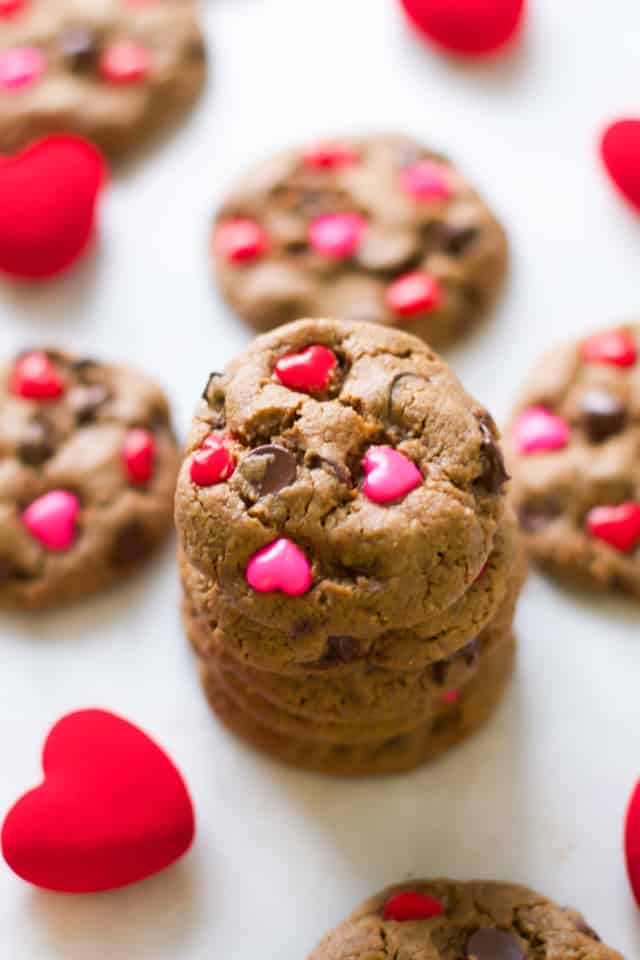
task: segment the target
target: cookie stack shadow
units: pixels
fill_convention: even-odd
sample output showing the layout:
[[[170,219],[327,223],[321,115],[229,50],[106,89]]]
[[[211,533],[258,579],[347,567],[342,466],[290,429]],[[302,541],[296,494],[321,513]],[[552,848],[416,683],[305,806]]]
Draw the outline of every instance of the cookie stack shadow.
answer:
[[[502,459],[491,418],[470,400],[439,358],[412,338],[368,326],[369,345],[361,348],[351,326],[308,321],[294,324],[259,339],[243,360],[250,367],[256,354],[292,350],[320,340],[347,357],[351,381],[348,393],[360,419],[365,407],[352,398],[368,389],[357,371],[375,333],[384,362],[365,358],[374,382],[397,378],[396,366],[407,367],[394,341],[407,338],[414,350],[412,377],[424,376],[430,387],[412,394],[412,403],[432,406],[439,391],[450,389],[446,412],[460,404],[449,423],[453,442],[458,434],[477,454],[470,466],[468,452],[458,450],[472,492],[434,480],[428,504],[409,494],[401,506],[362,505],[362,540],[375,528],[370,554],[382,551],[376,570],[385,564],[386,581],[359,571],[339,582],[321,580],[316,571],[324,562],[329,531],[313,526],[313,511],[306,507],[299,527],[295,526],[295,497],[332,497],[344,478],[334,467],[323,469],[317,458],[299,457],[285,489],[261,495],[277,474],[282,478],[281,451],[295,457],[301,434],[332,401],[303,397],[298,408],[300,428],[280,427],[278,405],[288,400],[272,389],[267,403],[258,396],[248,404],[239,362],[210,384],[197,414],[189,450],[196,450],[210,430],[246,438],[249,423],[269,410],[270,444],[236,447],[237,467],[229,483],[193,493],[185,463],[178,486],[177,523],[181,543],[179,564],[184,593],[183,612],[187,635],[199,659],[202,683],[213,710],[227,728],[257,748],[293,766],[344,776],[403,772],[431,760],[479,729],[490,718],[504,691],[516,656],[513,617],[526,570],[515,519],[505,499]],[[248,560],[265,541],[266,527],[295,538],[309,556],[315,542],[314,585],[304,598],[251,593],[244,575]],[[429,511],[429,504],[452,510],[450,524],[426,523],[424,535],[412,540],[410,509]],[[404,571],[417,563],[412,551],[423,552],[431,565],[422,585]],[[358,549],[346,531],[340,559],[347,569]],[[352,517],[362,495],[356,484],[344,497]],[[358,441],[335,423],[335,435],[347,445]],[[430,471],[436,477],[441,450],[434,447]],[[442,544],[443,528],[450,530],[449,546]],[[345,415],[345,402],[336,405],[336,417]],[[447,470],[456,474],[447,452]],[[247,513],[260,523],[248,526]]]

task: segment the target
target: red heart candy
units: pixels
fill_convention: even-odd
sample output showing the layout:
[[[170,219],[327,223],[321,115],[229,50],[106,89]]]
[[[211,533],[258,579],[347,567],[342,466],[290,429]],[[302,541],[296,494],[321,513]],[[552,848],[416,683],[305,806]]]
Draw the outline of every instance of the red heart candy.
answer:
[[[204,440],[200,449],[194,455],[190,465],[190,478],[197,486],[206,487],[214,485],[227,480],[232,476],[235,470],[235,461],[233,456],[226,445],[227,437],[209,434]]]
[[[313,345],[298,353],[285,355],[278,362],[275,367],[275,374],[283,385],[295,390],[307,392],[313,390],[324,390],[328,387],[331,376],[337,365],[336,355],[329,349],[320,345]]]
[[[191,800],[180,774],[165,753],[143,731],[111,713],[96,709],[77,711],[61,719],[50,732],[43,750],[44,783],[24,795],[12,808],[4,821],[1,839],[4,858],[15,873],[36,886],[60,892],[84,893],[108,890],[136,882],[167,867],[187,851],[194,837],[194,814]]]
[[[145,486],[152,478],[154,465],[155,447],[153,436],[148,430],[141,428],[135,428],[128,431],[124,443],[122,453],[125,469],[130,482],[136,486]]]
[[[256,222],[249,219],[237,218],[221,224],[217,229],[215,237],[215,247],[219,256],[232,263],[241,263],[254,260],[262,256],[269,247],[269,237],[262,227]]]
[[[384,908],[384,915],[385,919],[403,922],[432,918],[441,915],[445,909],[442,902],[430,896],[414,891],[405,891],[389,899]]]
[[[592,509],[587,516],[587,527],[592,536],[625,553],[633,551],[640,543],[640,503],[629,502],[616,506],[599,506]]]
[[[640,119],[626,118],[613,123],[604,132],[601,142],[601,156],[608,173],[612,180],[624,197],[636,210],[640,211]]]
[[[638,353],[634,339],[623,330],[610,330],[592,336],[583,342],[582,349],[582,358],[585,363],[597,363],[623,367],[633,366],[636,362]]]
[[[51,401],[56,400],[65,392],[65,384],[48,355],[43,351],[31,351],[20,356],[15,365],[10,378],[10,389],[14,395],[27,399],[42,401]]]
[[[450,52],[466,56],[480,56],[494,53],[514,38],[523,18],[526,0],[400,0],[410,20],[422,36]]]
[[[107,172],[103,158],[93,145],[79,138],[60,136],[41,140],[14,157],[0,159],[0,272],[26,280],[42,280],[66,270],[86,252],[95,232],[95,212],[99,193],[106,180]]]
[[[638,781],[632,794],[626,814],[624,839],[627,869],[630,882],[634,896],[640,908],[640,781]]]
[[[0,0],[0,17],[7,17],[19,11],[24,5],[25,0]]]
[[[390,310],[398,316],[408,316],[431,311],[438,308],[442,300],[442,290],[436,278],[425,272],[416,271],[401,276],[390,285],[386,292],[386,303]]]

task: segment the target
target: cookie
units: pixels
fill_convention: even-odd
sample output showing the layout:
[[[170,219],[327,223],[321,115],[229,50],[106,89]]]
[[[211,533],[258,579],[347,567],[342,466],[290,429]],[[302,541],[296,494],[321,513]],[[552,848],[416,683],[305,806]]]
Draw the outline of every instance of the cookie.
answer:
[[[305,319],[260,337],[221,374],[212,375],[196,413],[179,478],[176,499],[176,522],[183,551],[189,563],[220,588],[226,604],[254,623],[286,634],[323,631],[327,636],[376,635],[390,629],[410,629],[444,613],[478,580],[494,548],[497,531],[505,513],[506,474],[495,426],[486,410],[470,398],[442,360],[414,336],[373,325]]]
[[[137,372],[52,350],[23,352],[0,371],[0,608],[44,608],[81,597],[129,575],[143,563],[172,527],[172,503],[179,460],[166,398],[157,385]]]
[[[543,896],[521,886],[486,881],[465,883],[444,879],[420,880],[388,888],[365,902],[345,921],[326,936],[311,954],[308,960],[373,960],[378,958],[395,957],[405,960],[523,960],[623,960],[621,954],[603,944],[597,934],[576,910],[558,906]]]
[[[508,510],[497,532],[493,551],[485,569],[461,599],[441,614],[411,628],[385,631],[373,635],[371,630],[358,633],[353,624],[348,634],[328,634],[317,626],[304,624],[289,631],[281,631],[253,622],[225,601],[219,587],[180,556],[179,563],[189,613],[200,620],[204,627],[195,640],[197,652],[206,658],[219,644],[242,664],[264,671],[269,670],[282,674],[313,673],[332,674],[353,672],[364,659],[383,668],[418,671],[451,656],[476,637],[502,606],[509,606],[512,620],[513,607],[525,573],[522,552],[513,514]]]
[[[216,672],[202,668],[202,679],[206,695],[219,720],[232,732],[256,748],[291,766],[338,776],[380,775],[408,771],[430,761],[479,730],[490,718],[500,700],[513,668],[516,643],[512,640],[508,648],[496,646],[483,660],[475,677],[458,696],[444,699],[429,722],[412,731],[378,741],[338,744],[294,737],[276,731],[239,709],[219,680]]]
[[[532,557],[551,572],[594,590],[620,590],[640,601],[640,325],[627,325],[556,348],[539,363],[524,390],[509,431],[509,458],[514,477],[512,493],[527,547]]]
[[[174,117],[185,111],[201,91],[206,75],[206,55],[193,0],[17,0],[4,11],[0,5],[0,153],[13,153],[43,135],[60,132],[75,133],[92,140],[111,155],[117,156],[134,148]]]
[[[485,630],[477,639],[447,661],[440,661],[425,671],[404,674],[376,669],[373,673],[362,670],[337,681],[329,677],[283,678],[280,684],[274,683],[275,674],[254,672],[249,676],[235,668],[233,659],[212,656],[202,663],[205,673],[214,673],[219,684],[240,712],[276,732],[292,738],[341,744],[366,743],[388,739],[430,724],[442,703],[459,696],[481,669],[483,659],[494,649],[509,652],[513,644],[510,622],[506,627]]]
[[[450,343],[476,324],[496,297],[506,271],[507,243],[503,229],[479,196],[450,161],[406,136],[384,135],[325,142],[285,152],[247,173],[226,198],[215,219],[212,248],[220,290],[236,312],[260,332],[303,316],[332,316],[348,321],[370,321],[411,332],[438,346]]]

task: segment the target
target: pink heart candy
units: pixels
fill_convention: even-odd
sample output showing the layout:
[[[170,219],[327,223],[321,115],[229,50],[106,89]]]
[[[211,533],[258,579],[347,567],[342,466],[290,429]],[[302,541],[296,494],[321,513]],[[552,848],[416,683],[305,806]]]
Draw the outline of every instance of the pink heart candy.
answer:
[[[403,497],[422,482],[422,475],[414,463],[401,453],[388,446],[371,447],[364,456],[363,465],[366,477],[363,487],[363,492],[367,498],[374,502],[382,504],[396,500]]]
[[[513,430],[513,438],[519,453],[526,455],[541,452],[549,452],[564,448],[568,444],[570,432],[568,423],[561,418],[551,413],[543,407],[539,406],[526,410],[517,418]]]
[[[311,567],[304,553],[292,542],[285,538],[279,538],[257,552],[250,560],[246,572],[247,581],[254,590],[263,593],[279,591],[291,596],[300,596],[310,589],[312,581]]]
[[[78,498],[72,494],[62,490],[53,490],[32,502],[22,515],[23,522],[30,533],[48,549],[52,551],[61,552],[69,548],[74,541],[76,534],[76,524],[80,510],[80,504]]]

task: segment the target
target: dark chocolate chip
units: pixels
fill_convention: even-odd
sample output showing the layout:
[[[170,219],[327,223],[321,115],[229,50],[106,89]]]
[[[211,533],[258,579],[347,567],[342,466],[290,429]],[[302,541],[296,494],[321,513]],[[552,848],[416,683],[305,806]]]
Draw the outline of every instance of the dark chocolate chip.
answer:
[[[624,427],[627,420],[627,411],[618,399],[605,390],[594,389],[587,392],[582,398],[580,408],[581,424],[590,441],[599,443],[620,432]]]
[[[512,933],[495,928],[483,928],[478,930],[468,939],[466,947],[468,960],[525,960],[525,954],[519,939]]]
[[[522,530],[528,533],[537,533],[541,532],[556,520],[562,511],[560,505],[551,501],[546,502],[525,504],[519,510],[519,523]]]
[[[483,473],[475,480],[474,485],[490,494],[495,495],[501,493],[503,487],[510,478],[506,470],[503,455],[493,436],[492,422],[488,415],[483,415],[479,420],[479,424],[482,435],[481,455],[484,465]]]
[[[206,55],[206,47],[202,37],[194,37],[188,47],[188,54],[191,59],[198,60],[204,59]]]
[[[451,662],[451,658],[446,658],[446,659],[433,663],[431,667],[431,674],[434,683],[439,686],[444,686]]]
[[[64,30],[59,41],[59,48],[60,52],[72,70],[80,72],[91,70],[96,66],[98,58],[98,45],[94,32],[88,27],[80,25],[74,25]]]
[[[91,358],[85,357],[74,360],[70,363],[70,367],[80,378],[90,370],[100,366],[99,362]]]
[[[19,459],[26,465],[36,467],[41,465],[49,459],[54,453],[54,444],[52,432],[44,420],[34,419],[27,426],[26,430],[21,439],[17,449]]]
[[[248,466],[250,474],[247,478],[258,494],[260,496],[277,493],[294,482],[297,476],[297,462],[295,456],[283,447],[275,444],[270,444],[253,449],[244,459],[244,465]]]
[[[353,481],[351,472],[347,466],[332,460],[318,456],[314,456],[309,459],[309,466],[312,470],[317,468],[322,469],[336,477],[340,483],[344,484],[351,488],[353,487]]]
[[[329,636],[326,650],[322,658],[309,666],[318,669],[323,669],[338,665],[351,663],[359,659],[361,655],[360,643],[358,639],[350,636]]]
[[[477,240],[479,236],[479,230],[475,227],[457,227],[450,225],[445,225],[443,236],[442,245],[444,252],[453,256],[463,256]]]
[[[460,656],[464,659],[466,666],[472,666],[478,661],[480,654],[480,645],[477,638],[472,641],[460,651]]]
[[[68,394],[68,402],[74,414],[78,424],[87,424],[94,420],[100,408],[110,397],[109,391],[101,384],[90,384],[85,386],[74,387]]]
[[[113,567],[123,569],[137,566],[147,557],[152,547],[152,540],[149,533],[142,523],[133,521],[122,527],[116,534],[113,541],[110,554],[110,562]]]

